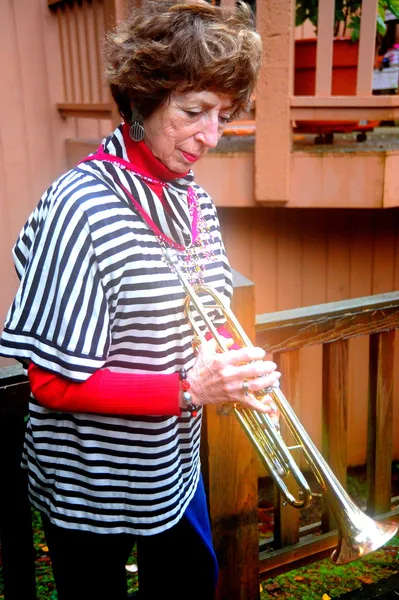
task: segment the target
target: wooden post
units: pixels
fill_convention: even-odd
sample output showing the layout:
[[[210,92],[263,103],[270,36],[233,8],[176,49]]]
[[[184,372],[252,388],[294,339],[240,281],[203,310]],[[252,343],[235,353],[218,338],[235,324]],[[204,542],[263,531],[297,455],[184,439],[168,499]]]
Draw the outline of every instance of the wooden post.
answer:
[[[0,534],[5,598],[20,598],[26,600],[35,600],[36,594],[34,554],[32,525],[30,504],[28,498],[27,473],[20,466],[25,430],[25,423],[24,418],[28,411],[28,406],[30,391],[29,385],[22,373],[20,367],[5,367],[0,370],[0,484],[1,488],[0,501]]]
[[[263,40],[262,68],[256,94],[255,177],[255,200],[264,203],[280,204],[289,201],[290,167],[292,144],[292,126],[290,118],[290,104],[293,87],[294,39],[294,0],[270,0],[257,2],[257,28]]]
[[[319,0],[317,48],[316,63],[316,81],[315,88],[316,96],[327,97],[331,96],[332,84],[333,43],[334,18],[335,0]]]
[[[339,340],[334,342],[323,345],[323,379],[322,452],[324,457],[342,486],[346,489],[347,445],[347,415],[348,393],[348,340]],[[328,531],[335,527],[327,506],[322,517],[324,531]]]
[[[386,332],[370,335],[370,382],[368,424],[368,445],[367,468],[368,489],[367,510],[371,515],[384,513],[390,511],[391,491],[392,432],[393,399],[394,351],[395,330]]]
[[[250,443],[241,429],[235,416],[221,416],[214,406],[207,406],[205,413],[203,428],[202,461],[204,480],[207,491],[215,550],[218,558],[220,571],[217,600],[258,600],[259,596],[258,484],[257,476],[258,466],[258,459]],[[254,284],[235,273],[233,311],[250,338],[254,340],[255,310]]]
[[[277,500],[275,504],[274,525],[274,530],[275,548],[282,548],[286,546],[293,545],[299,541],[299,510],[289,505],[284,504],[280,494],[277,492]],[[299,410],[299,396],[300,350],[292,351],[274,355],[273,358],[282,374],[282,379],[281,384],[283,393],[289,401],[295,412],[298,416]],[[289,491],[298,498],[298,486],[291,474],[287,480]],[[288,433],[288,427],[283,420],[281,423],[281,434],[286,442],[288,434],[290,437],[288,445],[292,444],[291,434]],[[298,465],[300,463],[300,452],[295,452],[294,457]]]
[[[362,7],[361,23],[359,45],[359,51],[358,68],[356,96],[368,96],[372,94],[372,84],[374,63],[375,51],[376,29],[376,22],[378,6],[378,0],[368,0],[368,2],[363,2]]]

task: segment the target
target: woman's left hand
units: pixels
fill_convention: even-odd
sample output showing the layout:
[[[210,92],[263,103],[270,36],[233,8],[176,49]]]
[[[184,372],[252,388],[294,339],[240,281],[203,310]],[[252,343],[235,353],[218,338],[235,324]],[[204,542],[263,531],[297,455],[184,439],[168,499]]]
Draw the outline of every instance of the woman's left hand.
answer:
[[[277,408],[268,393],[260,398],[256,398],[255,394],[270,387],[277,386],[281,374],[276,370],[277,366],[273,361],[264,360],[265,354],[263,349],[255,347],[241,348],[223,353],[217,352],[215,339],[202,343],[199,348],[196,362],[188,374],[191,390],[193,404],[197,405],[231,403],[239,402],[251,409],[269,413],[274,420],[278,420]]]

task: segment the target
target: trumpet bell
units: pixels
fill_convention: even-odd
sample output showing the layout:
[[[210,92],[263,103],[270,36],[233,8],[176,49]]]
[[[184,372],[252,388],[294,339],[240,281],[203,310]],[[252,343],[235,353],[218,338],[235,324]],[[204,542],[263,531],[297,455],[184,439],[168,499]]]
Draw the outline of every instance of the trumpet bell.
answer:
[[[349,516],[346,520],[346,529],[340,531],[338,543],[331,556],[331,562],[337,565],[342,565],[358,559],[364,558],[368,554],[380,548],[396,534],[399,526],[393,522],[381,522],[374,520],[366,515],[359,509],[351,512],[357,513]]]

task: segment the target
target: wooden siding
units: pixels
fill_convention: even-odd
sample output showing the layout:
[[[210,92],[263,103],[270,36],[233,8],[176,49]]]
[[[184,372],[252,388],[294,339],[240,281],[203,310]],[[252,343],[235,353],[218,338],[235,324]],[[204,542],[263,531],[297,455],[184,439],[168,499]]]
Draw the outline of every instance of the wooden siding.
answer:
[[[0,312],[2,322],[16,288],[16,280],[10,254],[11,248],[24,222],[43,192],[53,179],[66,168],[64,141],[71,133],[72,124],[61,119],[56,109],[54,100],[62,82],[57,23],[49,12],[46,0],[7,0],[0,4],[1,65],[0,132],[0,276],[1,283]]]

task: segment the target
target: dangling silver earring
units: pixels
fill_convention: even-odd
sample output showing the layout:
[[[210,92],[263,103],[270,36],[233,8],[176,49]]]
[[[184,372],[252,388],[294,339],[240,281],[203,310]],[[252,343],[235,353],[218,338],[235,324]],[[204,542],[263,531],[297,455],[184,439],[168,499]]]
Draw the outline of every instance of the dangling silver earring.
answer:
[[[143,140],[145,136],[145,130],[143,124],[144,120],[142,115],[137,109],[133,108],[132,112],[131,121],[131,125],[129,129],[129,134],[131,139],[135,142],[139,142]]]

